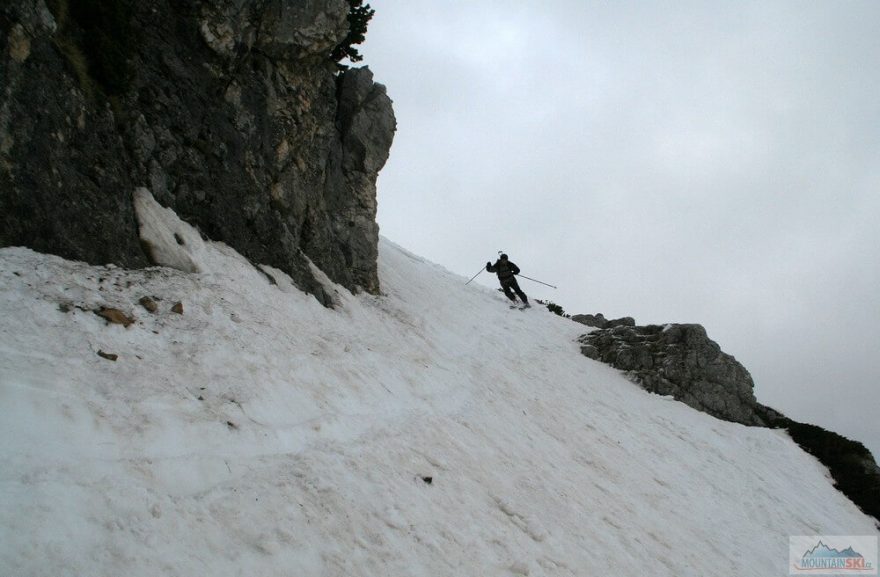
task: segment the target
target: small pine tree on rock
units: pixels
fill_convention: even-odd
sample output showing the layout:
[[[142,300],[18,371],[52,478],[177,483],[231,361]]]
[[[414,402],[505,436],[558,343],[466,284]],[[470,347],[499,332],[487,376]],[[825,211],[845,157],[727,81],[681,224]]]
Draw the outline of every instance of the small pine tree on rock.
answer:
[[[349,31],[343,41],[334,48],[331,54],[331,58],[336,62],[340,69],[347,69],[347,66],[339,63],[347,57],[351,62],[358,62],[363,59],[358,50],[353,46],[364,42],[368,24],[375,12],[369,5],[362,5],[362,0],[348,0],[349,6],[349,13],[347,17],[349,25]]]

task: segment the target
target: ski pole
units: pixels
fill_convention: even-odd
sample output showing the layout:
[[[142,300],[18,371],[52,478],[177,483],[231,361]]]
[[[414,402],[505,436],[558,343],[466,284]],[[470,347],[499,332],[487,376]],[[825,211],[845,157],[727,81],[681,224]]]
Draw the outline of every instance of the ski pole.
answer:
[[[485,267],[486,266],[482,267],[481,268],[470,280],[465,283],[466,285],[468,284],[476,278],[485,268]]]
[[[519,274],[516,276],[527,279],[552,288],[557,289],[557,287],[529,277]]]

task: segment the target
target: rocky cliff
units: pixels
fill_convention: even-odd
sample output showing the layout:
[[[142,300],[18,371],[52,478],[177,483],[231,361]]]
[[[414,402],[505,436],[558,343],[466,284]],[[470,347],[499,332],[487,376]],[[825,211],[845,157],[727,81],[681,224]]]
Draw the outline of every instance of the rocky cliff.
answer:
[[[321,285],[311,276],[309,259],[334,281],[350,288],[378,292],[375,178],[387,159],[396,125],[390,99],[367,68],[340,71],[329,55],[348,33],[348,4],[343,0],[205,0],[192,2],[111,0],[10,0],[0,10],[0,246],[19,245],[91,263],[139,267],[151,264],[150,254],[139,243],[132,196],[137,187],[146,187],[157,199],[210,238],[227,243],[255,262],[271,265],[290,274],[302,288],[325,300]]]

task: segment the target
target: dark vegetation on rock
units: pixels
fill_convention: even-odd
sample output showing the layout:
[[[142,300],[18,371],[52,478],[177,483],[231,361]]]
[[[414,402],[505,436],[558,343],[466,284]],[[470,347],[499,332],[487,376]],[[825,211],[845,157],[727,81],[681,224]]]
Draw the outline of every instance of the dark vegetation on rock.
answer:
[[[562,306],[555,303],[551,301],[547,301],[536,299],[536,302],[545,306],[551,312],[559,316],[566,318],[570,318],[570,315],[566,314]]]
[[[836,487],[863,511],[880,521],[880,469],[871,453],[862,443],[851,440],[836,433],[815,425],[798,422],[776,413],[775,418],[768,419],[768,425],[774,428],[784,428],[797,444],[827,467]]]

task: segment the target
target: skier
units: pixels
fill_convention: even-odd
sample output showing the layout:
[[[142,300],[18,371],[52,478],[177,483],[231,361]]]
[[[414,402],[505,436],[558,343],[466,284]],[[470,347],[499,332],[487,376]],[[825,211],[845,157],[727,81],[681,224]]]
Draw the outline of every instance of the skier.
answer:
[[[497,273],[498,279],[505,294],[511,301],[516,302],[514,291],[524,304],[522,308],[530,308],[527,296],[519,287],[515,276],[521,271],[513,262],[509,261],[507,254],[501,254],[499,258],[494,265],[490,262],[486,262],[486,270],[491,273]]]

